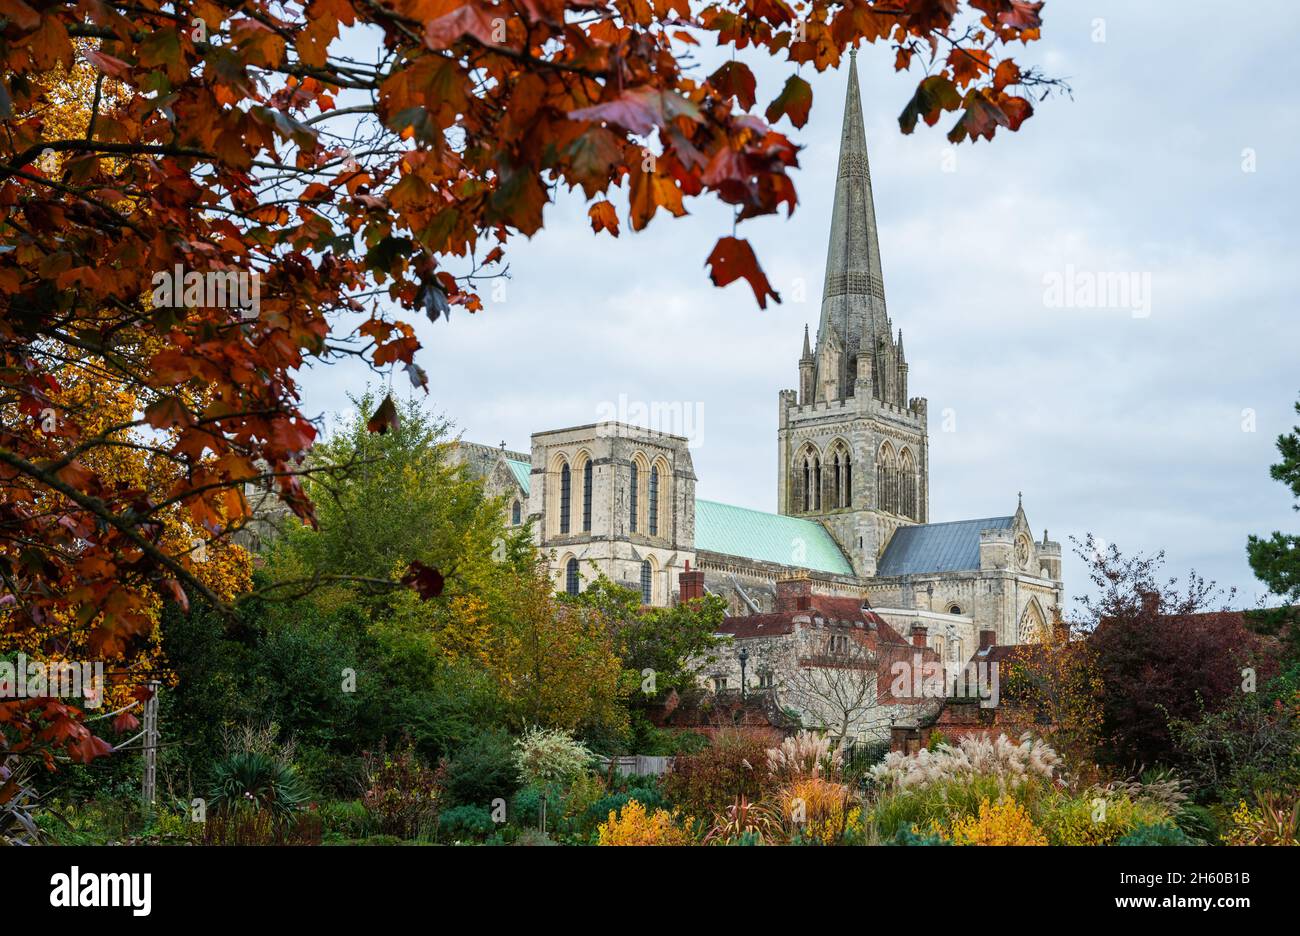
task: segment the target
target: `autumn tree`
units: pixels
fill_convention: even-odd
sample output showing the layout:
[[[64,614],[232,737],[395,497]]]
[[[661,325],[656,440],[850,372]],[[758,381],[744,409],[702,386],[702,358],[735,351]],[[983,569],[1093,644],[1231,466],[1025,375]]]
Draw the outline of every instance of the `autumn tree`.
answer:
[[[1224,592],[1192,571],[1184,582],[1160,577],[1165,554],[1124,556],[1114,544],[1102,549],[1091,536],[1075,543],[1076,553],[1087,563],[1096,594],[1081,596],[1075,629],[1087,635],[1088,645],[1102,681],[1101,752],[1110,762],[1130,769],[1167,761],[1173,753],[1169,722],[1197,718],[1204,711],[1216,711],[1235,695],[1262,685],[1274,674],[1277,665],[1260,637],[1246,628],[1243,615],[1227,608],[1235,592]]]
[[[231,606],[197,574],[192,551],[161,540],[160,514],[180,508],[214,541],[231,537],[248,519],[245,483],[270,483],[289,510],[311,525],[316,518],[301,475],[318,430],[302,412],[297,371],[352,355],[425,386],[412,319],[480,309],[476,284],[502,272],[512,237],[536,235],[558,185],[583,191],[596,231],[619,232],[618,199],[627,224],[639,231],[658,213],[685,215],[687,197],[707,195],[734,207],[737,223],[794,207],[797,147],[774,123],[806,124],[812,93],[797,69],[835,67],[846,49],[874,41],[891,45],[899,70],[917,65],[925,74],[898,119],[904,132],[952,113],[951,140],[992,138],[999,127],[1015,131],[1032,113],[1031,96],[1053,82],[1012,59],[1009,47],[1039,38],[1041,4],[1014,0],[652,0],[292,0],[183,0],[165,5],[149,0],[0,0],[0,486],[0,567],[17,631],[61,613],[83,615],[99,644],[116,645],[151,629],[145,590],[157,586],[183,605],[196,595],[228,616]],[[59,369],[70,350],[91,356],[138,401],[127,428],[147,432],[151,453],[173,465],[166,487],[120,488],[93,467],[93,452],[115,445],[110,431],[60,407]],[[775,100],[758,102],[754,74],[737,58],[704,75],[688,53],[700,42],[786,57],[793,71]],[[706,258],[715,284],[747,280],[760,304],[777,299],[747,241],[728,232]],[[52,94],[43,76],[82,65],[95,70],[84,130],[47,119]],[[431,575],[409,569],[401,576],[429,597]],[[343,34],[374,51],[360,58],[346,49]],[[389,428],[391,412],[380,410],[375,428]]]
[[[1066,770],[1077,777],[1086,777],[1096,762],[1102,729],[1104,683],[1092,648],[1084,635],[1073,630],[1064,622],[1057,620],[1037,642],[1015,646],[998,664],[999,721],[1011,737],[1028,730],[1043,738],[1062,756]]]

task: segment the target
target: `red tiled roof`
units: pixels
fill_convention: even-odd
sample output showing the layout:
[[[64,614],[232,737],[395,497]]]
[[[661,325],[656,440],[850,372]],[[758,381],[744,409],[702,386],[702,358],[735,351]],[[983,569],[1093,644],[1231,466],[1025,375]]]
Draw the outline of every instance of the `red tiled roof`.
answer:
[[[770,613],[725,618],[719,630],[734,637],[743,639],[787,635],[793,633],[795,613],[774,612]],[[806,614],[808,612],[795,612]]]

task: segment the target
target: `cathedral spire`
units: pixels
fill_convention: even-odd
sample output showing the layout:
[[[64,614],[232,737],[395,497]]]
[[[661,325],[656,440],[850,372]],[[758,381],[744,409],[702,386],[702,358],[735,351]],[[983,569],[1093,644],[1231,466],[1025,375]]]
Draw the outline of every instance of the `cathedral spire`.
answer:
[[[810,345],[809,330],[808,325],[805,323],[805,332],[803,340],[803,348],[800,361],[812,361],[813,357]]]
[[[856,360],[860,351],[874,352],[881,338],[891,341],[886,313],[878,239],[855,54],[851,53],[827,261],[819,332],[819,370],[823,363],[820,346],[834,331],[843,347],[834,379],[840,399],[852,394]],[[819,387],[831,375],[817,373]]]

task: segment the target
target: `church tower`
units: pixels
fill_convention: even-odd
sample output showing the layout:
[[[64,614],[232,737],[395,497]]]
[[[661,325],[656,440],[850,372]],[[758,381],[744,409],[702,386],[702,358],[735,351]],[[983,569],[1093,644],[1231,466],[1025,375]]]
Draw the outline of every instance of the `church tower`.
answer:
[[[924,398],[908,398],[907,367],[901,331],[896,336],[887,311],[854,50],[851,54],[820,319],[814,352],[805,333],[799,364],[799,389],[780,392],[778,443],[778,512],[822,521],[851,560],[857,575],[874,576],[878,558],[898,526],[928,521],[928,455],[927,406]]]

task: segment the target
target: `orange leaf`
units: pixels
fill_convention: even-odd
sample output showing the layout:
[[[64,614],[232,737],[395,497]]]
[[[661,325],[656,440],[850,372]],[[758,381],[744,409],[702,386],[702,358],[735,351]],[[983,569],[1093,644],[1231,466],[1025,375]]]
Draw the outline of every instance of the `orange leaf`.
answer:
[[[608,200],[594,203],[588,211],[594,233],[605,229],[615,237],[619,236],[619,223],[614,206]]]

